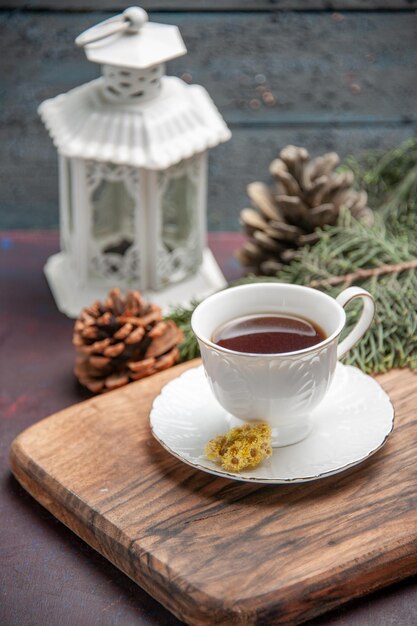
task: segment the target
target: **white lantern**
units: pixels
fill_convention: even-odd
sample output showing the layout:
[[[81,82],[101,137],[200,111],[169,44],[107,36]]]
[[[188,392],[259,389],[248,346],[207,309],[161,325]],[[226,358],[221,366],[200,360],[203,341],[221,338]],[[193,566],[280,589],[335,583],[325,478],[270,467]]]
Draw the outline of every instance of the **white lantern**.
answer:
[[[122,14],[95,26],[78,37],[76,43],[84,47],[88,60],[102,65],[102,77],[42,103],[38,110],[59,152],[61,252],[48,259],[45,272],[59,309],[71,316],[76,316],[82,307],[105,295],[110,287],[135,288],[164,307],[206,295],[226,283],[206,244],[207,149],[229,139],[230,132],[206,91],[199,85],[188,85],[178,78],[164,76],[164,62],[187,53],[177,26],[149,23],[145,10],[132,6]]]

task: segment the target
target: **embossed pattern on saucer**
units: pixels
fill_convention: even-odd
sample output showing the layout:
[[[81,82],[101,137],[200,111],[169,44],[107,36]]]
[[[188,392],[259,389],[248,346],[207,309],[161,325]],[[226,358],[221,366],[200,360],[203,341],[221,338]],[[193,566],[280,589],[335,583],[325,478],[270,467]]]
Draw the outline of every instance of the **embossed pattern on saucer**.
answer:
[[[154,402],[150,416],[151,429],[155,438],[174,456],[197,469],[220,476],[243,481],[265,483],[298,483],[322,478],[345,470],[365,460],[384,445],[393,428],[394,410],[388,396],[377,382],[356,368],[338,363],[330,390],[323,401],[312,414],[314,425],[312,433],[301,442],[285,447],[274,449],[272,457],[255,468],[235,474],[224,471],[221,467],[205,458],[204,445],[212,438],[230,429],[230,416],[217,402],[210,389],[202,366],[189,370],[166,385]]]

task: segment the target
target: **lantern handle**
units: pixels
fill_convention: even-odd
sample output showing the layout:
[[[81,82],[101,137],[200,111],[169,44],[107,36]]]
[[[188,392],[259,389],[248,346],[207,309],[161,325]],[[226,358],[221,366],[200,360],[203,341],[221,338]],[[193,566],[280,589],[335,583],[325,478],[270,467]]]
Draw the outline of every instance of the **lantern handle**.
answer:
[[[148,13],[143,9],[135,6],[127,8],[124,12],[120,14],[105,20],[86,30],[75,39],[76,46],[82,47],[121,32],[128,32],[132,33],[139,32],[140,28],[148,21]]]

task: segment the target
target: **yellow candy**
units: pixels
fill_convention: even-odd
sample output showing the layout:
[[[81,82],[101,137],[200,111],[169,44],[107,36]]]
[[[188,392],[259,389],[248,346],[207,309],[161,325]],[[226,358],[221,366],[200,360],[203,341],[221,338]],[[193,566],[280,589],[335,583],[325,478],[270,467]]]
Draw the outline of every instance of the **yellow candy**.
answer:
[[[235,427],[223,435],[218,436],[208,442],[205,448],[205,454],[208,459],[217,462],[227,471],[238,472],[248,467],[255,467],[272,454],[271,441],[271,428],[266,422],[255,422],[241,427]]]

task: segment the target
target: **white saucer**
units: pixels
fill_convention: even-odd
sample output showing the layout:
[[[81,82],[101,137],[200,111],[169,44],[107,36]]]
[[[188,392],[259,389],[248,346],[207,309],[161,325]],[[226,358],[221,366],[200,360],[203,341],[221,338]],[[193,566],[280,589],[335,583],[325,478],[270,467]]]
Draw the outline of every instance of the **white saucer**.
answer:
[[[272,456],[257,467],[236,474],[224,471],[220,466],[206,459],[204,455],[205,444],[212,438],[229,430],[231,417],[217,402],[211,391],[202,366],[187,371],[166,385],[154,402],[150,416],[150,423],[153,435],[169,452],[182,461],[202,471],[236,480],[264,483],[298,483],[325,477],[345,470],[365,460],[384,445],[393,428],[394,418],[394,409],[387,395],[376,381],[356,368],[339,363],[330,389],[324,400],[312,414],[314,425],[311,434],[299,443],[279,448],[274,448]]]

